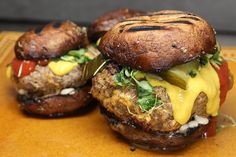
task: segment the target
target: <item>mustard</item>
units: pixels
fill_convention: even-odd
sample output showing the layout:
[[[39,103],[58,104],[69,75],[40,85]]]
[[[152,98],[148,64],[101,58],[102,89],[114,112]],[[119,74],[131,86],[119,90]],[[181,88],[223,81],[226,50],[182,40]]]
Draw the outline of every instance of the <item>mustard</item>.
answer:
[[[57,61],[53,61],[49,62],[48,66],[50,69],[55,75],[62,76],[69,73],[73,68],[77,66],[77,63],[70,62],[61,60]]]

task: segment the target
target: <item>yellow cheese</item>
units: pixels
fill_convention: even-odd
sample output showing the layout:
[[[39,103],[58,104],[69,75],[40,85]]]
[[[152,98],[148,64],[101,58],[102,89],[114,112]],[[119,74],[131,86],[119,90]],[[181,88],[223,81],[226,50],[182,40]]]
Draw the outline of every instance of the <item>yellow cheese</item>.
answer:
[[[61,76],[66,74],[70,72],[73,68],[77,66],[77,63],[67,62],[69,61],[58,60],[60,61],[53,61],[49,62],[48,66],[52,72],[56,75]]]
[[[170,98],[172,105],[174,119],[181,124],[185,124],[189,119],[191,115],[192,109],[195,101],[200,92],[204,92],[207,96],[208,98],[207,109],[207,113],[213,116],[217,116],[218,112],[220,100],[219,94],[220,96],[220,87],[218,75],[210,63],[208,63],[208,64],[200,68],[198,72],[197,73],[196,77],[192,78],[190,76],[187,82],[186,90],[183,89],[173,85],[164,80],[162,81],[155,79],[152,75],[146,74],[146,78],[152,86],[160,86],[165,87]]]

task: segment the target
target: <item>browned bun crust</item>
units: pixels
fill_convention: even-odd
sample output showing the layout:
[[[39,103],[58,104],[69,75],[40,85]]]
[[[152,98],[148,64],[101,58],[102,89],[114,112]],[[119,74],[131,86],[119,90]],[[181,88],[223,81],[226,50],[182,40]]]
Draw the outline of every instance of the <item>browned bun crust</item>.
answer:
[[[147,13],[147,15],[127,19],[117,24],[103,36],[98,49],[106,56],[117,62],[117,63],[147,72],[157,72],[169,69],[174,66],[188,62],[197,58],[207,53],[211,53],[213,50],[216,44],[215,34],[213,29],[205,20],[198,16],[191,13],[181,11],[169,10],[163,10],[165,11]]]
[[[123,20],[143,14],[144,12],[136,10],[126,9],[128,8],[124,8],[122,9],[114,10],[110,12],[104,14],[96,19],[91,25],[88,30],[88,36],[91,41],[95,41],[101,37],[114,26],[114,25]]]
[[[29,99],[25,100],[21,97],[19,95],[20,106],[23,110],[29,113],[43,116],[47,116],[54,117],[63,116],[69,114],[73,112],[73,113],[82,107],[86,106],[92,100],[92,96],[88,93],[90,91],[90,87],[88,84],[87,86],[81,87],[75,94],[71,95],[65,95],[67,96],[59,95],[53,96],[43,99],[33,99],[35,100]]]
[[[146,149],[157,151],[173,151],[185,148],[185,147],[194,142],[202,137],[207,130],[208,126],[209,125],[199,125],[199,126],[195,128],[191,128],[184,134],[185,133],[171,132],[149,132],[145,130],[140,126],[130,121],[124,121],[120,120],[116,117],[112,113],[107,111],[104,107],[100,107],[102,113],[108,121],[111,128],[125,138],[128,139],[131,144],[141,148]]]
[[[84,28],[82,28],[78,26],[74,23],[70,21],[64,21],[66,22],[58,23],[54,22],[50,23],[43,27],[38,29],[34,29],[24,33],[17,41],[15,47],[15,54],[18,59],[34,59],[38,60],[43,59],[48,59],[58,57],[66,53],[71,49],[75,49],[85,44],[86,40],[86,34]]]

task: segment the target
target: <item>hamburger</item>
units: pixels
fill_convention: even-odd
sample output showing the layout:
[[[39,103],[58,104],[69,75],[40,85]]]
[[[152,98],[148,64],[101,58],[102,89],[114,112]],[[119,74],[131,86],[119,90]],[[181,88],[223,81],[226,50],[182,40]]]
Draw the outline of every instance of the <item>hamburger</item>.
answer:
[[[144,15],[126,19],[117,24],[101,38],[98,48],[107,60],[109,60],[109,64],[92,79],[92,86],[91,93],[100,103],[101,113],[104,115],[112,129],[127,139],[134,145],[143,148],[155,150],[169,151],[176,150],[183,148],[206,134],[213,119],[218,115],[220,106],[224,102],[227,92],[232,86],[232,76],[229,71],[227,63],[220,55],[220,48],[216,42],[215,33],[212,27],[202,18],[192,13],[174,10],[165,10],[157,12],[150,12]]]
[[[88,71],[88,68],[94,69],[91,65],[97,65],[97,58],[99,54],[98,50],[93,46],[88,44],[86,28],[77,26],[76,24],[70,21],[66,21],[62,22],[52,22],[41,28],[33,29],[26,32],[16,41],[15,48],[15,57],[12,62],[8,67],[8,72],[14,83],[17,93],[18,100],[22,109],[27,112],[38,115],[51,117],[67,115],[73,113],[82,107],[87,105],[92,99],[91,95],[88,93],[91,86],[90,80],[91,75]]]
[[[129,18],[141,15],[142,14],[144,14],[144,12],[142,11],[135,10],[124,8],[120,9],[119,9],[108,12],[104,14],[99,17],[94,21],[92,23],[88,29],[88,37],[91,42],[95,42],[96,41],[101,37],[108,31],[116,24],[121,21],[126,19]]]

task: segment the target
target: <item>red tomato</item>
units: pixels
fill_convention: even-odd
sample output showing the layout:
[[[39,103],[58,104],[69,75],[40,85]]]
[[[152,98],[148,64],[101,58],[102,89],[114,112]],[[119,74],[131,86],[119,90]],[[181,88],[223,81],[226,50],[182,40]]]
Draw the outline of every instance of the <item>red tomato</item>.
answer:
[[[219,68],[214,67],[218,75],[220,83],[220,105],[222,105],[226,98],[227,92],[228,92],[230,83],[229,76],[230,75],[227,62],[225,61],[223,61],[222,65],[219,66]],[[211,137],[215,135],[216,133],[217,121],[217,117],[212,117],[210,123],[209,122],[208,127],[206,133],[206,137]]]
[[[50,60],[44,59],[46,60],[40,60],[36,63],[42,66],[44,66],[48,65],[49,61]]]
[[[225,100],[227,92],[228,92],[230,82],[229,81],[229,72],[228,65],[226,61],[223,61],[222,66],[221,64],[219,68],[215,68],[216,71],[219,77],[220,85],[220,105],[222,105]]]
[[[23,77],[28,75],[33,71],[35,70],[36,62],[27,60],[20,60],[15,58],[12,62],[12,68],[15,76],[18,77]]]
[[[208,123],[208,127],[206,133],[206,137],[211,137],[215,135],[216,135],[217,120],[217,117],[212,117],[209,124]]]

